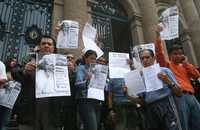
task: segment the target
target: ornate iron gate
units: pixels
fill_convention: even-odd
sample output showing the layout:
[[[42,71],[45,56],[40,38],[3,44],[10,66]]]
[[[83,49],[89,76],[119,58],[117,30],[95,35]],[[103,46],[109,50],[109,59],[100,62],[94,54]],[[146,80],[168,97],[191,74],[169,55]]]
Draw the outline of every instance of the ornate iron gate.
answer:
[[[18,59],[20,63],[22,59],[27,53],[30,47],[29,45],[25,40],[25,34],[27,30],[28,29],[33,26],[36,27],[42,31],[42,33],[50,34],[51,24],[51,16],[53,8],[53,0],[0,0],[0,57],[3,61],[10,57],[14,57]]]
[[[108,18],[102,17],[97,15],[93,15],[92,17],[93,19],[92,23],[95,28],[96,28],[98,33],[97,36],[97,42],[98,46],[102,48],[104,52],[108,52],[113,49],[113,45],[112,32],[111,20]]]
[[[92,22],[93,26],[97,29],[97,43],[103,50],[106,54],[106,56],[108,52],[114,50],[114,44],[112,28],[112,21],[115,20],[121,22],[128,23],[128,18],[124,10],[119,2],[119,0],[88,0],[88,5],[90,8],[89,13],[90,13],[92,18]]]

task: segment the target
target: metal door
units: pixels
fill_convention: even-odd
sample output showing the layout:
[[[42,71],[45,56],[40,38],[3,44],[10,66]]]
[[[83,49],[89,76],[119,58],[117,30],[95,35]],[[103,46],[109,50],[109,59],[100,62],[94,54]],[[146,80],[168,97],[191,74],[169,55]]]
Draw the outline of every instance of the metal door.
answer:
[[[1,60],[5,61],[7,59],[11,57],[13,57],[17,58],[20,62],[22,59],[27,53],[30,47],[28,43],[25,40],[25,34],[27,30],[28,29],[33,26],[39,29],[43,33],[45,33],[50,34],[51,26],[51,16],[53,8],[53,0],[0,0],[0,56]]]

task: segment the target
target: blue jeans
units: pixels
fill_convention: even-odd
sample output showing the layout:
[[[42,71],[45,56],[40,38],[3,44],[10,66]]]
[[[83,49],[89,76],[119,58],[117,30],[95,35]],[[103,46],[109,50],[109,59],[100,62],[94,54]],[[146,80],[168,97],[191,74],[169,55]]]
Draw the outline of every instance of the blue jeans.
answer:
[[[11,113],[11,109],[1,106],[0,107],[0,130],[7,130],[7,127],[6,127],[9,121]]]
[[[98,128],[100,120],[100,102],[98,100],[90,99],[83,99],[82,101],[82,99],[78,101],[78,110],[81,118],[83,122],[84,128],[84,130],[98,130]]]
[[[192,95],[188,93],[184,93],[182,97],[175,97],[175,99],[179,114],[182,127],[183,130],[200,130],[200,105],[196,98]]]

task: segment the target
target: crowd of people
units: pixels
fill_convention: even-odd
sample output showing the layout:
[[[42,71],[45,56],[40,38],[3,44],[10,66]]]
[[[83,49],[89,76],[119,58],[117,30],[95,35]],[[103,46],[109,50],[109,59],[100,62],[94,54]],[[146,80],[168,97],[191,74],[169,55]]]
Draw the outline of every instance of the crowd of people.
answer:
[[[168,61],[165,55],[161,44],[160,33],[161,30],[159,26],[156,30],[155,53],[149,49],[144,49],[139,52],[139,57],[144,68],[154,65],[156,60],[160,65],[162,71],[157,75],[162,82],[164,87],[158,90],[150,92],[139,93],[137,97],[129,96],[127,92],[128,89],[123,78],[108,78],[105,88],[105,101],[101,101],[96,99],[87,98],[88,89],[88,85],[92,75],[88,69],[91,64],[98,64],[107,65],[109,61],[108,61],[103,57],[97,58],[97,54],[95,51],[91,50],[86,51],[80,59],[76,60],[73,54],[69,53],[64,54],[68,60],[67,64],[69,72],[69,76],[71,96],[40,98],[35,98],[35,81],[36,77],[35,72],[37,66],[35,61],[35,55],[32,55],[27,58],[23,64],[18,64],[16,59],[12,58],[4,63],[0,61],[0,95],[2,90],[5,89],[5,83],[13,80],[19,82],[21,85],[21,91],[13,109],[10,109],[0,105],[0,130],[6,130],[11,115],[16,118],[19,130],[94,130],[200,130],[200,105],[195,96],[195,90],[190,81],[200,79],[200,73],[192,64],[188,63],[187,59],[184,55],[181,47],[174,44],[169,51],[169,59]],[[56,53],[56,42],[51,36],[43,35],[37,45],[38,49],[36,52],[46,54]],[[127,64],[129,64],[131,69],[134,69],[134,64],[131,59],[127,59]]]

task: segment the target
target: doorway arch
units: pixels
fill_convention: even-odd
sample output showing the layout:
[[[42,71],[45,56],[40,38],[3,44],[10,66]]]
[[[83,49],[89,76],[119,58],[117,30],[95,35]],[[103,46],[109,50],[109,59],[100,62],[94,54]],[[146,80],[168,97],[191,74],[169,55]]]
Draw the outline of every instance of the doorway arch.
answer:
[[[140,16],[139,6],[135,2],[137,1],[125,0],[122,1],[118,0],[88,0],[88,6],[90,7],[89,12],[90,16],[91,14],[92,22],[93,26],[97,29],[98,34],[97,39],[97,44],[102,48],[106,55],[109,51],[125,52],[129,52],[131,47],[133,47],[134,39],[138,39],[138,37],[137,30],[133,30],[135,29],[135,23],[136,17],[140,17],[141,15]]]

